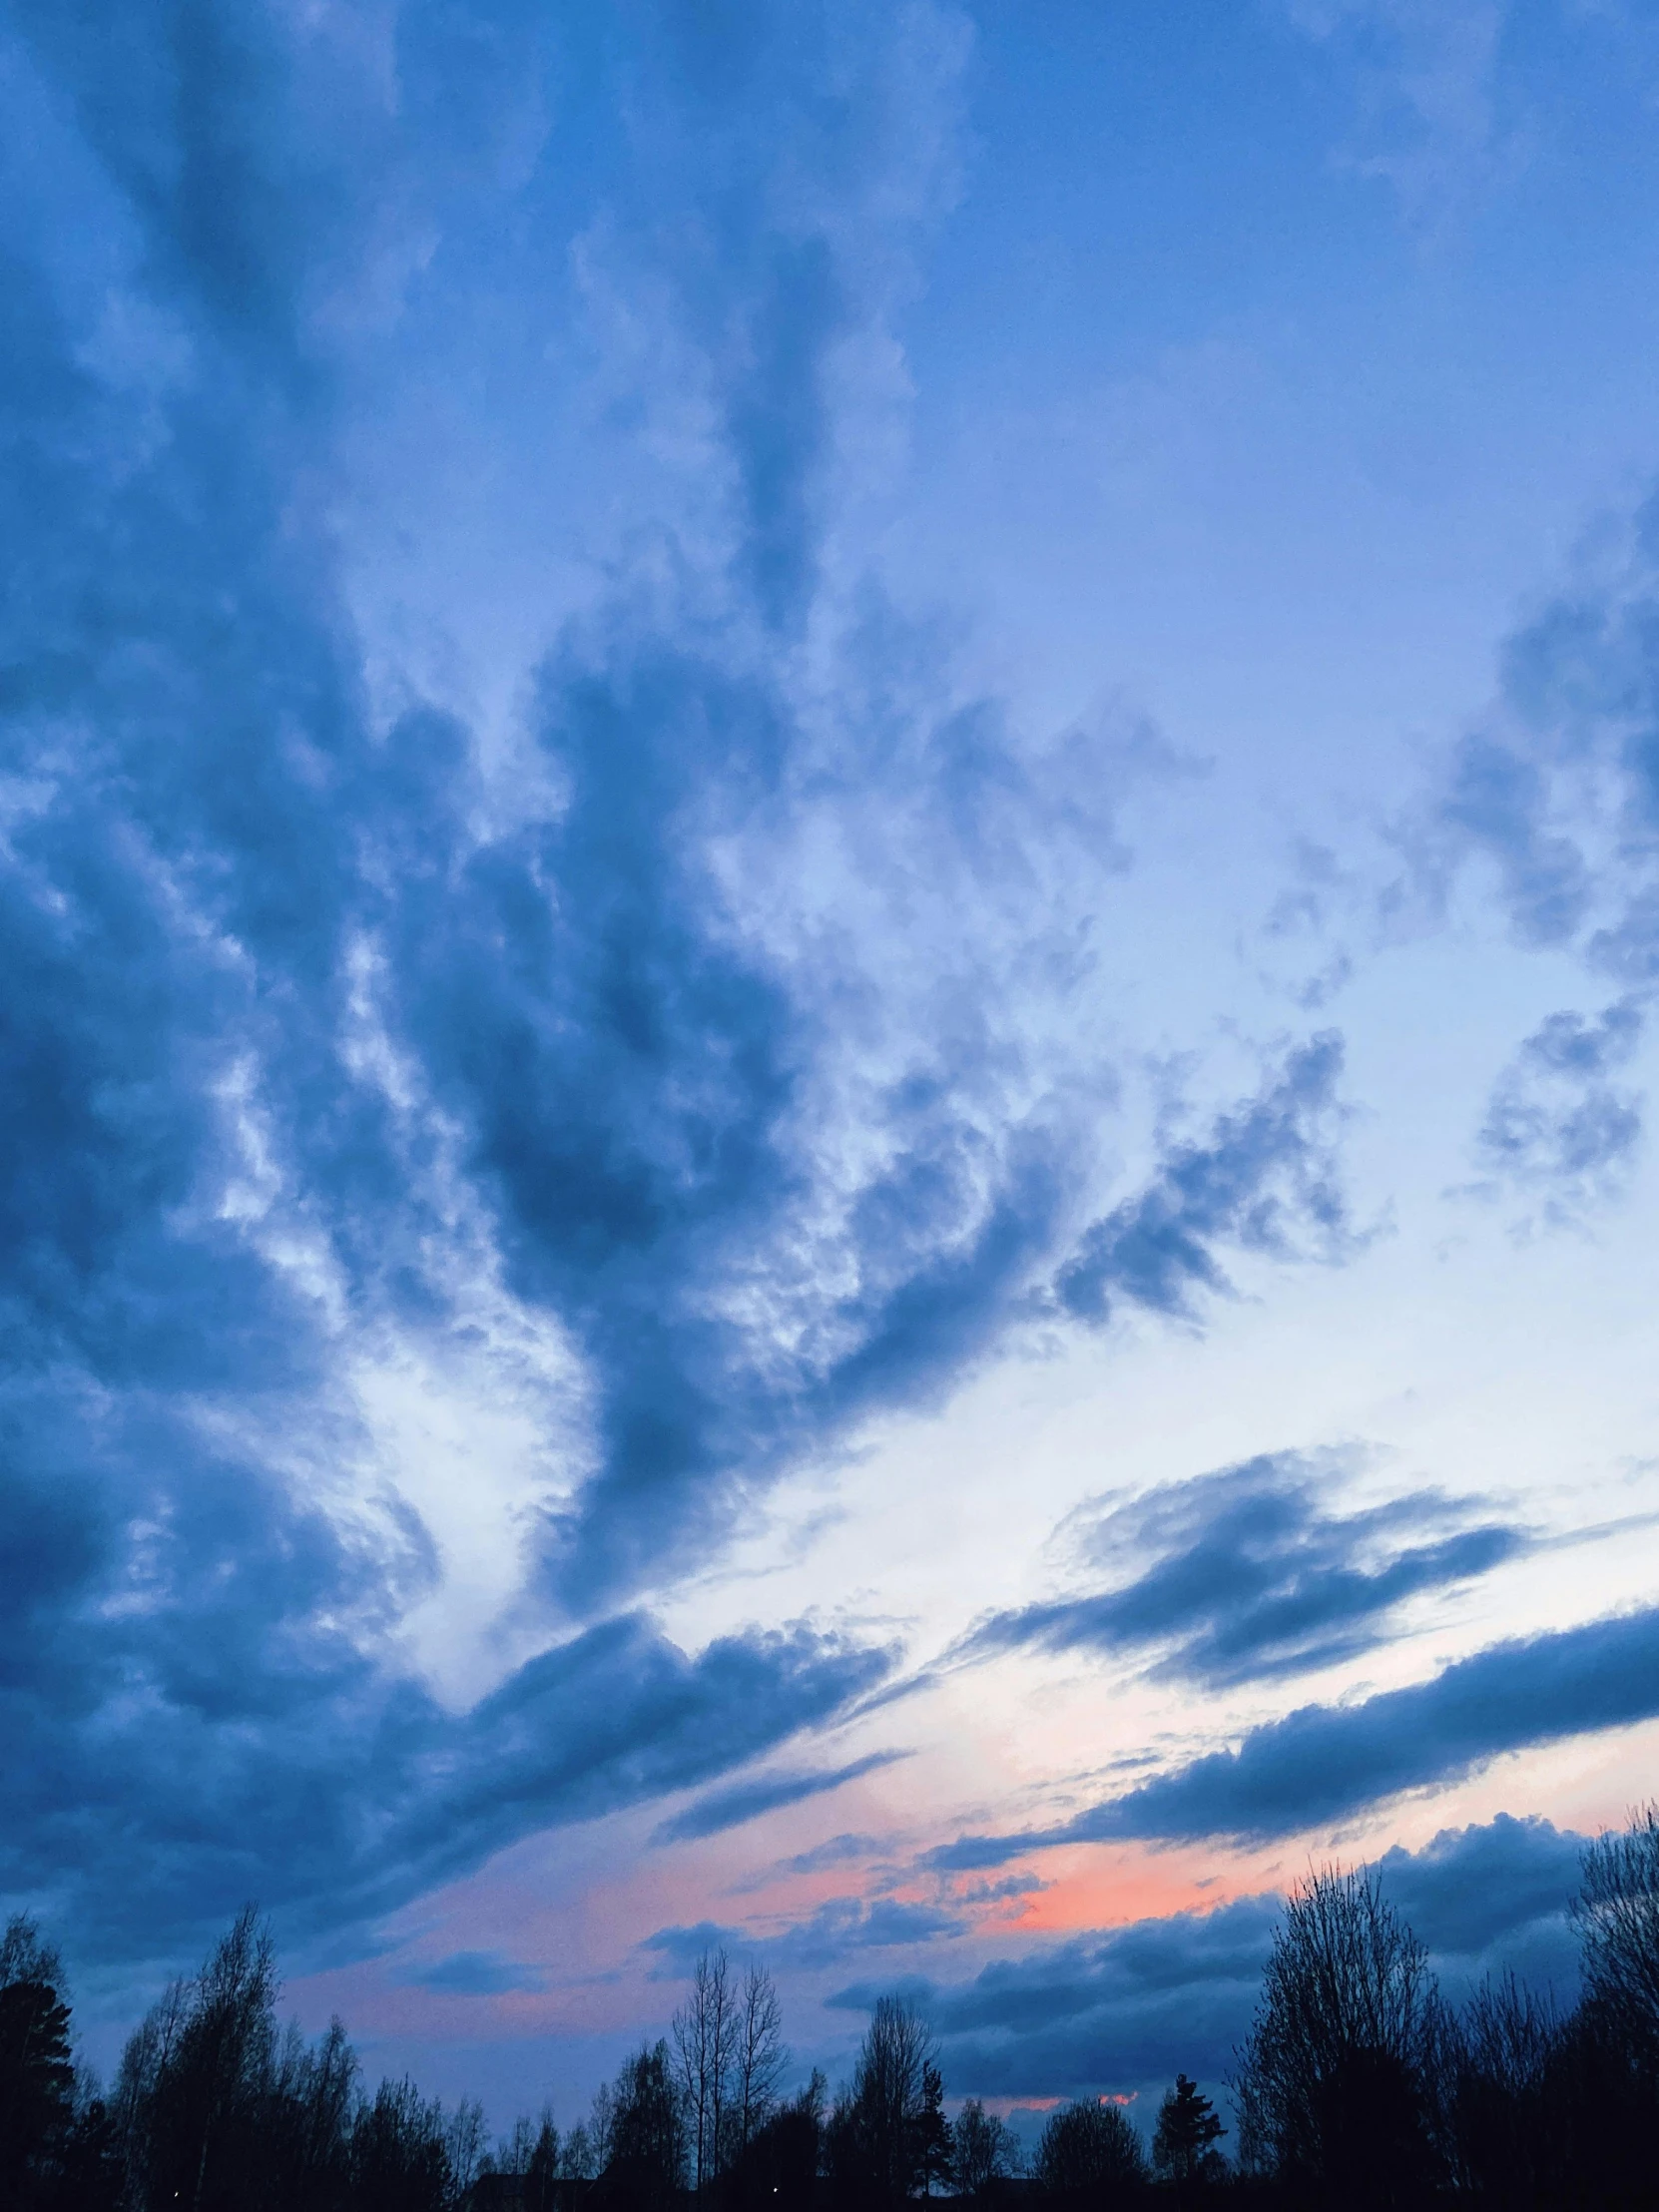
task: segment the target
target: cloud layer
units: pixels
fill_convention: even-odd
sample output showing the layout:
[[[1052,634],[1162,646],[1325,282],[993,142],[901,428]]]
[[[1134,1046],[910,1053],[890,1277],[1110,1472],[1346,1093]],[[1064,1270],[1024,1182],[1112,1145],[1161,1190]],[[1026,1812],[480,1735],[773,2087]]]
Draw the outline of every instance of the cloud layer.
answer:
[[[1118,1075],[1067,1030],[1093,898],[1125,865],[1114,810],[1149,758],[1105,723],[1036,744],[958,682],[936,640],[839,567],[834,529],[893,392],[891,314],[949,185],[962,27],[949,13],[639,15],[626,45],[548,44],[540,11],[505,6],[466,31],[437,7],[303,24],[250,3],[211,13],[11,11],[2,134],[38,156],[5,215],[5,785],[0,793],[2,1468],[0,1554],[25,1603],[7,1625],[8,1889],[71,1910],[108,1942],[157,1945],[257,1891],[302,1927],[358,1922],[542,1825],[716,1778],[842,1707],[881,1675],[885,1652],[805,1628],[739,1631],[682,1654],[641,1610],[752,1516],[772,1481],[876,1410],[936,1399],[1009,1329],[1128,1304],[1182,1316],[1226,1283],[1226,1252],[1337,1252],[1345,1231],[1333,1148],[1339,1040],[1292,1043],[1249,1098],[1116,1191],[1100,1138]],[[633,505],[609,570],[546,622],[520,725],[490,739],[388,662],[350,562],[351,438],[413,372],[398,346],[473,284],[476,313],[533,293],[582,325],[595,359],[564,395],[611,437]],[[441,1599],[453,1561],[374,1428],[364,1379],[467,1370],[485,1401],[508,1386],[538,1434],[534,1479],[506,1518],[513,1602],[481,1664],[496,1688],[457,1715],[410,1662],[407,1621]],[[561,73],[586,85],[593,158],[566,147],[547,103]],[[784,1799],[755,1783],[681,1818],[720,1825]],[[553,278],[536,225],[565,241]]]
[[[988,1964],[968,1981],[913,1982],[941,2039],[949,2079],[968,2095],[1046,2098],[1160,2090],[1184,2069],[1214,2089],[1227,2078],[1252,2016],[1282,1901],[1255,1895],[1200,1913],[1182,1913],[1078,1936]],[[1541,1822],[1499,1817],[1489,1824],[1442,1832],[1415,1854],[1394,1848],[1379,1864],[1384,1891],[1423,1939],[1451,1995],[1495,1965],[1517,1964],[1569,2000],[1576,1984],[1575,1948],[1566,1922],[1584,1839]],[[872,2003],[878,1982],[850,1983],[833,2001],[853,2011]]]

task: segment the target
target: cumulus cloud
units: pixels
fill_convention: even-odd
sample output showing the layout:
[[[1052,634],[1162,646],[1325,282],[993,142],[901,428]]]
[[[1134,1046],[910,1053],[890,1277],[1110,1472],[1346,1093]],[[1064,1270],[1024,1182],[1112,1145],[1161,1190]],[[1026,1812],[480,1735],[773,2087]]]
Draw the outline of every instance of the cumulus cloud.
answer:
[[[1031,1850],[1069,1843],[1132,1838],[1166,1842],[1222,1835],[1261,1842],[1330,1826],[1402,1792],[1446,1785],[1509,1751],[1648,1719],[1659,1713],[1659,1611],[1648,1609],[1489,1647],[1453,1664],[1428,1681],[1345,1706],[1309,1705],[1249,1731],[1237,1748],[1207,1754],[1049,1829],[1001,1837],[963,1838],[931,1855],[931,1865],[953,1869],[998,1865]]]
[[[1086,1567],[1140,1568],[1107,1589],[996,1613],[955,1647],[970,1660],[1013,1648],[1155,1654],[1157,1672],[1219,1688],[1335,1665],[1386,1639],[1395,1610],[1411,1598],[1485,1573],[1526,1548],[1526,1532],[1504,1521],[1471,1519],[1480,1502],[1423,1490],[1346,1515],[1323,1500],[1348,1469],[1343,1453],[1264,1455],[1194,1480],[1161,1486],[1124,1505],[1090,1507],[1071,1517],[1063,1532]]]
[[[1507,1951],[1512,1956],[1542,1924],[1563,1945],[1567,1938],[1566,1914],[1578,1891],[1585,1838],[1538,1818],[1518,1819],[1501,1813],[1491,1823],[1442,1831],[1414,1855],[1395,1845],[1376,1863],[1384,1892],[1435,1956],[1444,1961],[1486,1962]]]

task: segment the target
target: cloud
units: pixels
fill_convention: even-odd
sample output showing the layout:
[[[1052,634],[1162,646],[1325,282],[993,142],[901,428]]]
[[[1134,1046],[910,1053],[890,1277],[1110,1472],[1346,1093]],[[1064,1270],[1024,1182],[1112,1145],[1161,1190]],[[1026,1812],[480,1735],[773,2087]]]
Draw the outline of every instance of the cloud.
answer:
[[[545,1971],[537,1966],[516,1962],[495,1951],[460,1951],[434,1961],[411,1961],[393,1970],[391,1978],[396,1985],[423,1988],[441,1993],[490,1995],[521,1991],[542,1991],[546,1985]]]
[[[1659,599],[1659,503],[1653,498],[1607,527],[1549,601],[1505,642],[1494,709],[1455,746],[1430,816],[1409,827],[1407,838],[1420,866],[1443,869],[1476,852],[1493,864],[1514,932],[1523,943],[1575,949],[1591,969],[1623,986],[1625,995],[1598,1025],[1570,1016],[1545,1025],[1522,1051],[1532,1067],[1561,1075],[1586,1072],[1586,1052],[1614,1066],[1640,1014],[1642,993],[1659,972],[1659,900],[1652,831],[1659,815],[1659,760],[1652,742],[1654,704],[1659,695],[1654,618]]]
[[[1321,1497],[1346,1470],[1343,1454],[1268,1454],[1187,1482],[1161,1486],[1126,1505],[1075,1515],[1065,1530],[1088,1565],[1152,1562],[1106,1591],[999,1612],[973,1630],[956,1649],[967,1659],[1015,1648],[1158,1654],[1157,1671],[1217,1688],[1307,1671],[1352,1657],[1388,1637],[1391,1615],[1408,1599],[1487,1572],[1527,1548],[1525,1531],[1498,1521],[1468,1522],[1472,1500],[1419,1491],[1350,1515],[1327,1511]]]
[[[1175,1915],[1035,1949],[1021,1958],[994,1961],[968,1982],[917,1987],[916,1994],[941,2042],[945,2072],[954,2093],[985,2096],[1061,2097],[1127,2089],[1172,2077],[1178,2066],[1218,2079],[1249,2018],[1279,1913],[1277,1898],[1250,1898],[1201,1914]],[[860,1981],[844,1986],[829,2002],[849,2010],[865,2010],[886,1985]]]
[[[843,1710],[883,1677],[891,1655],[804,1630],[729,1634],[688,1656],[641,1615],[616,1616],[536,1656],[465,1713],[446,1712],[422,1685],[377,1659],[375,1625],[402,1583],[422,1587],[430,1568],[419,1544],[400,1558],[376,1543],[347,1544],[328,1514],[296,1505],[241,1459],[206,1454],[200,1434],[176,1410],[75,1404],[60,1374],[28,1403],[14,1384],[1,1409],[0,1564],[22,1596],[0,1637],[4,1753],[13,1784],[0,1857],[0,1892],[32,1902],[108,1958],[153,1958],[192,1945],[252,1894],[270,1908],[289,1941],[367,1924],[426,1888],[470,1870],[519,1836],[710,1782]]]
[[[997,1865],[1028,1851],[1068,1843],[1129,1838],[1168,1841],[1226,1836],[1262,1842],[1328,1826],[1404,1791],[1444,1786],[1508,1751],[1641,1721],[1659,1714],[1659,1610],[1649,1609],[1490,1647],[1449,1666],[1430,1681],[1343,1706],[1308,1706],[1248,1732],[1237,1749],[1210,1753],[1050,1829],[997,1838],[965,1838],[930,1855],[929,1864],[949,1870]]]
[[[0,945],[8,977],[0,1071],[0,1299],[10,1356],[0,1386],[0,1550],[23,1597],[6,1622],[5,1757],[18,1776],[0,1877],[117,1951],[183,1942],[254,1891],[294,1931],[368,1916],[538,1827],[711,1781],[838,1709],[881,1677],[887,1658],[800,1631],[676,1651],[614,1586],[720,1522],[802,1431],[784,1409],[800,1377],[761,1374],[772,1328],[734,1316],[768,1211],[810,1182],[811,1155],[777,1131],[818,1035],[784,978],[739,944],[697,843],[774,787],[788,724],[778,684],[617,615],[609,667],[573,646],[546,674],[538,735],[568,794],[506,828],[469,731],[423,704],[377,721],[318,507],[351,349],[328,302],[421,231],[434,28],[411,20],[398,54],[406,137],[376,104],[373,60],[236,6],[152,38],[139,10],[117,10],[93,40],[60,11],[26,8],[2,89],[39,124],[47,186],[85,219],[10,197],[2,400],[29,465],[6,472],[5,701],[10,752],[0,849]],[[552,1308],[593,1376],[596,1494],[542,1527],[582,1531],[580,1624],[531,1594],[544,1649],[459,1715],[411,1674],[399,1631],[448,1566],[408,1499],[383,1491],[352,1376],[415,1340],[458,1360],[506,1308],[524,1335]],[[916,1191],[904,1326],[944,1366],[989,1325],[1021,1245],[1013,1193],[992,1199],[988,1245],[947,1085],[870,1209],[868,1236],[887,1238]],[[509,10],[487,63],[437,72],[482,118],[472,151],[445,143],[432,189],[485,190],[507,89],[533,59]],[[788,436],[792,291],[754,293],[734,264],[732,292],[776,357],[739,409],[750,442]],[[806,511],[774,470],[749,501]],[[879,1383],[902,1392],[911,1370],[895,1342]],[[806,355],[830,341],[807,314]]]
[[[1540,1200],[1545,1222],[1568,1222],[1617,1195],[1628,1178],[1642,1135],[1642,1097],[1615,1080],[1637,1052],[1659,963],[1659,891],[1653,830],[1659,816],[1659,759],[1651,739],[1659,691],[1659,500],[1651,498],[1625,515],[1608,519],[1552,597],[1504,643],[1494,706],[1453,746],[1432,801],[1400,830],[1417,876],[1442,898],[1455,870],[1476,858],[1490,868],[1513,936],[1523,946],[1571,954],[1595,977],[1619,993],[1597,1013],[1558,1010],[1522,1040],[1495,1080],[1476,1142],[1482,1165],[1494,1178]]]
[[[828,1867],[876,1858],[889,1848],[889,1840],[858,1834],[843,1832],[807,1851],[780,1862],[778,1872],[786,1874],[814,1873]]]
[[[707,1837],[740,1826],[771,1811],[837,1789],[847,1782],[909,1756],[900,1750],[872,1753],[835,1769],[817,1773],[774,1773],[712,1793],[660,1826],[652,1840],[663,1843]]]
[[[1342,1064],[1342,1040],[1330,1031],[1293,1051],[1254,1101],[1218,1118],[1208,1140],[1177,1143],[1148,1187],[1091,1226],[1055,1281],[1060,1306],[1077,1318],[1103,1323],[1121,1301],[1175,1317],[1191,1314],[1195,1293],[1223,1293],[1230,1287],[1216,1252],[1223,1245],[1284,1258],[1309,1246],[1328,1260],[1346,1256],[1355,1243],[1337,1173],[1333,1130],[1341,1117],[1335,1091]]]
[[[0,194],[0,406],[17,433],[0,491],[0,670],[9,762],[0,794],[0,1558],[21,1598],[0,1634],[9,1806],[0,1885],[60,1912],[115,1953],[186,1942],[254,1891],[296,1933],[368,1918],[535,1828],[718,1782],[879,1681],[889,1657],[797,1628],[679,1651],[653,1626],[649,1603],[752,1513],[770,1481],[876,1409],[931,1402],[1039,1308],[1097,1173],[1117,1080],[1075,1013],[1101,880],[1124,866],[1114,810],[1148,760],[1106,720],[1040,743],[966,688],[938,639],[835,570],[834,515],[897,371],[892,319],[918,240],[947,198],[962,26],[944,12],[739,9],[637,44],[661,100],[593,55],[591,131],[549,136],[546,10],[401,11],[393,53],[350,10],[303,18],[234,1],[153,24],[147,9],[21,7],[0,82],[0,146],[40,149],[30,190]],[[619,536],[584,550],[579,617],[551,613],[520,729],[474,731],[357,619],[345,446],[380,396],[419,370],[398,348],[428,280],[466,333],[573,311],[549,259],[585,272],[593,441],[618,463]],[[1167,1161],[1092,1232],[1059,1283],[1063,1310],[1096,1319],[1123,1300],[1182,1315],[1223,1280],[1221,1250],[1335,1250],[1344,1232],[1330,1149],[1337,1047],[1327,1038]],[[364,1375],[401,1386],[421,1360],[442,1377],[511,1375],[537,1445],[502,1538],[514,1594],[485,1644],[494,1688],[452,1712],[411,1662],[411,1621],[442,1606],[456,1564],[375,1422]],[[446,513],[418,517],[446,592],[469,564]],[[538,335],[533,415],[541,438],[551,346]],[[509,478],[540,454],[508,446],[490,464]]]
[[[1550,1215],[1561,1220],[1616,1196],[1626,1182],[1642,1133],[1641,1098],[1614,1085],[1612,1073],[1630,1062],[1643,1033],[1644,1010],[1628,998],[1608,1006],[1596,1020],[1568,1010],[1550,1015],[1523,1043],[1495,1085],[1477,1142],[1484,1164],[1508,1183],[1543,1192]]]
[[[971,1924],[965,1917],[936,1903],[845,1897],[827,1900],[807,1918],[770,1934],[727,1928],[711,1923],[659,1930],[641,1946],[659,1954],[673,1973],[684,1973],[705,1950],[721,1946],[759,1958],[775,1970],[814,1972],[832,1966],[859,1950],[906,1949],[965,1934]]]
[[[1496,183],[1509,181],[1523,164],[1528,145],[1505,115],[1501,61],[1509,0],[1472,0],[1452,10],[1428,0],[1287,0],[1287,11],[1298,28],[1327,46],[1346,66],[1356,112],[1354,133],[1342,159],[1359,174],[1386,182],[1409,220],[1432,230],[1472,210]]]
[[[1585,1838],[1538,1818],[1519,1819],[1501,1813],[1489,1823],[1442,1831],[1414,1855],[1395,1845],[1376,1863],[1386,1895],[1437,1958],[1483,1958],[1542,1922],[1557,1924],[1564,1935],[1567,1910],[1578,1892]]]
[[[1071,1938],[988,1964],[968,1981],[916,1985],[916,1994],[940,2038],[952,2091],[981,2096],[1056,2097],[1163,2088],[1181,2068],[1213,2087],[1226,2078],[1254,2011],[1282,1901],[1258,1895],[1202,1913],[1179,1914]],[[1500,1815],[1490,1823],[1441,1833],[1414,1855],[1395,1846],[1377,1864],[1384,1889],[1425,1942],[1449,1989],[1511,1962],[1569,1995],[1576,1969],[1566,1915],[1584,1839],[1539,1822]],[[864,2010],[885,1984],[851,1983],[829,2001],[849,2009]]]
[[[1518,751],[1480,733],[1465,740],[1458,751],[1441,810],[1445,826],[1488,850],[1500,863],[1502,888],[1516,933],[1525,942],[1543,947],[1572,938],[1589,910],[1592,878],[1584,853],[1574,838],[1549,825],[1550,787],[1543,769]]]

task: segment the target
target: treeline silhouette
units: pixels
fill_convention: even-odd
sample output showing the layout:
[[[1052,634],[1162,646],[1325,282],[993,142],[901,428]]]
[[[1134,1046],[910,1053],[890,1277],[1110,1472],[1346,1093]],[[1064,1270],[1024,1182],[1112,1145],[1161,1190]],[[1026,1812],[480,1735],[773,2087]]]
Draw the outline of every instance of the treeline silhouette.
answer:
[[[547,2111],[490,2145],[480,2105],[423,2098],[407,2078],[368,2090],[339,2020],[312,2042],[277,2021],[274,1946],[252,1908],[240,1917],[196,1976],[173,1983],[130,2040],[108,2092],[74,2062],[69,2001],[59,1956],[28,1918],[13,1919],[0,1941],[0,2206],[7,2212],[805,2212],[805,2208],[895,2207],[928,2196],[1066,2207],[1245,2205],[1323,2212],[1459,2204],[1502,2212],[1635,2212],[1659,2206],[1659,1805],[1587,1848],[1574,1919],[1581,1944],[1581,1995],[1565,2012],[1504,1976],[1455,2007],[1437,1989],[1422,1946],[1367,1870],[1314,1872],[1289,1898],[1230,2085],[1237,2131],[1228,2156],[1213,2100],[1183,2073],[1162,2101],[1150,2149],[1114,2099],[1081,2099],[1051,2111],[1027,2172],[1015,2134],[975,2098],[947,2118],[938,2044],[916,2006],[895,1996],[878,2000],[847,2081],[832,2098],[820,2071],[792,2095],[778,1994],[764,1969],[738,1973],[722,1950],[704,1954],[667,2037],[638,2051],[563,2135]]]

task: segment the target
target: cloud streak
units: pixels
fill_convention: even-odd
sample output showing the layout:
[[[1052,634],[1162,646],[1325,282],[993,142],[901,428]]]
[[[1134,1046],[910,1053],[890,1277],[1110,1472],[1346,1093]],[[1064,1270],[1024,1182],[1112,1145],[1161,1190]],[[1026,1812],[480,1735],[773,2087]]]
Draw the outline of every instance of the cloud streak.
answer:
[[[828,1900],[809,1916],[774,1933],[761,1933],[709,1923],[659,1930],[642,1946],[661,1955],[669,1972],[684,1973],[705,1950],[721,1945],[761,1958],[777,1970],[816,1972],[834,1966],[851,1954],[866,1950],[908,1950],[965,1934],[971,1925],[967,1917],[942,1904],[883,1898],[840,1897]]]
[[[1321,1496],[1344,1470],[1341,1454],[1269,1454],[1191,1481],[1160,1487],[1127,1505],[1073,1515],[1065,1531],[1088,1564],[1152,1558],[1140,1573],[1108,1590],[996,1613],[956,1646],[956,1655],[974,1661],[1011,1649],[1156,1654],[1157,1671],[1217,1689],[1304,1672],[1352,1657],[1387,1639],[1391,1617],[1407,1600],[1484,1574],[1528,1548],[1524,1530],[1492,1519],[1465,1526],[1472,1501],[1419,1491],[1350,1515],[1325,1510]]]
[[[699,1839],[736,1828],[771,1812],[838,1789],[848,1782],[910,1756],[902,1751],[874,1752],[834,1769],[814,1773],[777,1773],[742,1782],[709,1794],[659,1827],[653,1839],[661,1843]]]
[[[1081,1842],[1125,1840],[1176,1841],[1223,1837],[1261,1843],[1329,1826],[1404,1792],[1447,1785],[1508,1752],[1652,1718],[1659,1710],[1659,1611],[1650,1609],[1491,1646],[1451,1665],[1429,1681],[1346,1706],[1309,1705],[1250,1731],[1236,1749],[1207,1754],[1052,1828],[1003,1837],[964,1838],[932,1854],[930,1865],[951,1869],[999,1865],[1025,1852]]]
[[[1176,1317],[1191,1316],[1198,1294],[1225,1294],[1230,1287],[1218,1253],[1223,1246],[1285,1259],[1308,1249],[1329,1260],[1348,1256],[1355,1241],[1338,1175],[1334,1134],[1341,1119],[1336,1090],[1344,1056],[1341,1038],[1329,1031],[1293,1051],[1255,1100],[1219,1118],[1207,1139],[1175,1144],[1150,1184],[1090,1227],[1055,1281],[1060,1307],[1079,1319],[1102,1324],[1121,1303]]]

